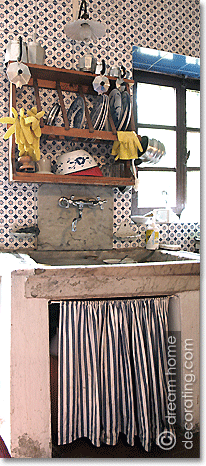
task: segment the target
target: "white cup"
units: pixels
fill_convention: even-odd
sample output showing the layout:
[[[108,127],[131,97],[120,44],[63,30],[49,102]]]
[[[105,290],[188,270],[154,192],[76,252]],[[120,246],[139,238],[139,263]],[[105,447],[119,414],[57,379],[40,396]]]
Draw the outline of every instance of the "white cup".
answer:
[[[37,162],[38,171],[42,173],[51,173],[51,160],[45,155],[43,155],[41,159]]]

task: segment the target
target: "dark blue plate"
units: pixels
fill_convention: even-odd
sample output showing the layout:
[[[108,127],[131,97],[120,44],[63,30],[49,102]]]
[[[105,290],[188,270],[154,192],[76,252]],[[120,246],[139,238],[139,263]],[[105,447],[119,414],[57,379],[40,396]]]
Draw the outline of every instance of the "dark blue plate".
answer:
[[[95,103],[94,106],[91,111],[90,115],[93,127],[95,128],[93,129],[97,129],[101,121],[102,115],[103,115],[104,107],[105,100],[104,95],[100,95],[95,99]]]
[[[112,119],[117,130],[118,127],[120,122],[122,105],[121,94],[119,90],[118,89],[114,89],[110,92],[109,97],[109,103]]]
[[[106,95],[104,95],[104,107],[101,120],[98,127],[98,130],[103,130],[108,115],[109,103],[109,97]]]
[[[69,122],[69,126],[71,127],[78,128],[82,128],[84,122],[85,114],[85,106],[83,98],[80,96],[78,96],[72,103],[67,113],[67,117]]]
[[[129,93],[127,91],[123,91],[121,94],[122,107],[120,119],[117,129],[118,131],[122,130],[122,131],[126,130],[127,127],[129,123],[131,116],[131,102]]]

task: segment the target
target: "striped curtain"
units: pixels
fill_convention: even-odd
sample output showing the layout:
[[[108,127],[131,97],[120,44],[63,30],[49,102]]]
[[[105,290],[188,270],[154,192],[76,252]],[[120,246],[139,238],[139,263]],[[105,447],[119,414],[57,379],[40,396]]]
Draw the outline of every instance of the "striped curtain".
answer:
[[[65,444],[69,443],[80,437],[88,437],[95,446],[100,446],[102,442],[112,445],[117,443],[120,432],[125,434],[129,445],[133,445],[137,434],[146,451],[150,451],[151,445],[154,440],[158,443],[158,436],[165,430],[171,430],[167,423],[167,353],[168,311],[169,297],[159,298],[114,300],[61,301],[60,306],[58,368],[58,444]]]

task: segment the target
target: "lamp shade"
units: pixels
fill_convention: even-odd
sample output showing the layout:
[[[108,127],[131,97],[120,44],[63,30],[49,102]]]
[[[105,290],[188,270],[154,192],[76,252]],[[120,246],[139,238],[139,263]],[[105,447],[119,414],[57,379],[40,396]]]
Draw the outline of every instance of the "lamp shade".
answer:
[[[79,20],[68,22],[65,27],[64,31],[67,37],[74,40],[79,41],[86,41],[98,39],[104,36],[106,32],[106,26],[104,23],[97,21],[81,19],[77,19]]]

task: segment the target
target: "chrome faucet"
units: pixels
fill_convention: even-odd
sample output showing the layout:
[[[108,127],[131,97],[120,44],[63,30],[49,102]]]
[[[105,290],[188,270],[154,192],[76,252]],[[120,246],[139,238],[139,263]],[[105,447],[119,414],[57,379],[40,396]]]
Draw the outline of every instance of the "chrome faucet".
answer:
[[[59,206],[66,209],[70,207],[71,206],[77,207],[78,208],[79,216],[73,219],[72,224],[72,232],[76,232],[77,222],[81,220],[84,206],[85,207],[94,208],[94,207],[99,206],[102,211],[103,209],[103,204],[107,202],[107,200],[101,200],[99,196],[98,195],[96,199],[85,199],[87,200],[81,199],[74,199],[74,198],[73,194],[70,199],[69,199],[65,197],[60,198],[58,202]]]

